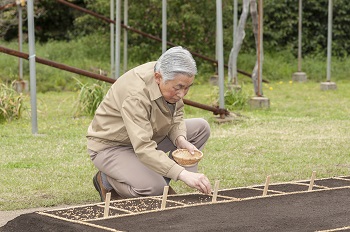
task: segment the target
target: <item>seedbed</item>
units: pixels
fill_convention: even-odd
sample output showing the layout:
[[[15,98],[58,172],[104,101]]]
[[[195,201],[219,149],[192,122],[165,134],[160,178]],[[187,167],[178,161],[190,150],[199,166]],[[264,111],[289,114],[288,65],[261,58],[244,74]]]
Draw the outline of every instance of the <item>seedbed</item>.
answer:
[[[301,181],[270,184],[219,190],[215,201],[213,201],[214,195],[206,195],[198,193],[172,195],[165,197],[149,197],[111,201],[109,205],[109,214],[104,216],[105,203],[101,203],[33,213],[21,215],[0,228],[0,232],[19,231],[33,232],[42,231],[85,231],[89,232],[106,231],[219,231],[301,231],[350,231],[350,180],[348,176],[319,179],[312,181]],[[166,201],[165,208],[161,208],[162,200]],[[262,195],[263,190],[268,189],[268,194]]]

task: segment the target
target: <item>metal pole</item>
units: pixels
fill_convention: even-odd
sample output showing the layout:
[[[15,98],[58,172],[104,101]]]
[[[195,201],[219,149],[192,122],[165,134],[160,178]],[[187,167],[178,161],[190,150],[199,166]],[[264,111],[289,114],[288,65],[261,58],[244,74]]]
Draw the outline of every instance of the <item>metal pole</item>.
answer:
[[[29,56],[30,78],[30,91],[31,113],[32,131],[33,135],[38,133],[37,116],[36,92],[36,71],[35,50],[35,43],[34,22],[34,11],[33,0],[28,0],[27,2],[27,6],[28,28],[28,34]]]
[[[116,0],[116,48],[115,46],[116,54],[115,60],[116,66],[115,64],[116,69],[115,72],[115,78],[116,80],[119,76],[120,72],[120,50],[121,32],[121,0]]]
[[[327,82],[330,82],[331,76],[331,65],[332,47],[332,27],[333,9],[333,5],[332,0],[329,0],[328,18],[328,34],[327,51]]]
[[[216,21],[217,35],[218,55],[218,66],[219,86],[219,106],[220,108],[224,108],[225,103],[224,102],[224,69],[223,48],[223,38],[222,17],[222,1],[220,0],[216,0]]]
[[[302,0],[299,0],[299,15],[298,32],[298,72],[301,72],[302,70],[302,38]]]
[[[162,0],[162,53],[164,53],[167,49],[167,0]]]
[[[22,46],[23,44],[23,33],[22,26],[23,22],[22,17],[22,8],[21,4],[19,4],[17,5],[18,11],[18,35],[19,51],[22,52],[23,50]],[[19,79],[22,80],[23,80],[23,62],[22,58],[19,58]]]
[[[124,49],[123,51],[124,65],[123,69],[124,73],[127,71],[128,67],[127,68],[128,64],[128,31],[125,27],[124,29]],[[124,0],[124,25],[128,26],[128,0]]]
[[[114,23],[110,23],[110,76],[112,79],[115,75],[115,66],[114,68],[115,63],[115,59],[114,36]],[[114,0],[110,0],[110,20],[113,21],[114,21]]]
[[[258,39],[259,39],[258,46],[258,97],[261,97],[262,95],[262,88],[261,84],[262,80],[262,76],[263,50],[263,0],[259,0],[259,20]]]

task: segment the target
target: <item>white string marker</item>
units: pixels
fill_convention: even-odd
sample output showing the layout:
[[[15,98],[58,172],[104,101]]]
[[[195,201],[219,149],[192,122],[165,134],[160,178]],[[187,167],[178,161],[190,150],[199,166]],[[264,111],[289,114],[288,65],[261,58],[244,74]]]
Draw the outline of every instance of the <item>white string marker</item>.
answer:
[[[169,189],[169,186],[164,186],[162,201],[161,205],[161,209],[165,209],[166,205],[167,197]]]
[[[217,180],[215,182],[213,195],[212,200],[213,204],[215,202],[217,202],[217,197],[219,185],[219,182],[221,181]]]
[[[106,195],[105,203],[104,212],[104,218],[107,218],[109,215],[109,208],[110,204],[111,194],[109,191]]]
[[[264,189],[263,192],[263,196],[266,196],[267,194],[270,181],[270,176],[267,176]]]
[[[313,171],[312,174],[309,186],[308,191],[311,191],[313,188],[314,182],[316,175],[316,171]]]

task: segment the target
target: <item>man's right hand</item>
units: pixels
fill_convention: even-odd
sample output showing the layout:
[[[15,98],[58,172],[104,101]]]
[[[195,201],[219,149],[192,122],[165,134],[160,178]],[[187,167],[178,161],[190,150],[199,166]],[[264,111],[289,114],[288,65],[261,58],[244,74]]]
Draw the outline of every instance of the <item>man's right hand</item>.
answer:
[[[205,194],[210,194],[211,192],[211,185],[209,180],[204,174],[191,172],[184,170],[179,174],[178,179],[182,181],[189,186],[196,189]]]

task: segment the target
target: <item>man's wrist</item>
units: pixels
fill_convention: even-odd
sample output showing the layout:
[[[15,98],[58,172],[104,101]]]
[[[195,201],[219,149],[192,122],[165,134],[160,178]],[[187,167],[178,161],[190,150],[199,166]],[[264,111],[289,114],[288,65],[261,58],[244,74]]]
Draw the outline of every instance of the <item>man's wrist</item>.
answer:
[[[181,136],[178,136],[175,142],[177,147],[179,147],[179,145],[182,141],[186,141],[186,138],[184,136],[180,135]]]

